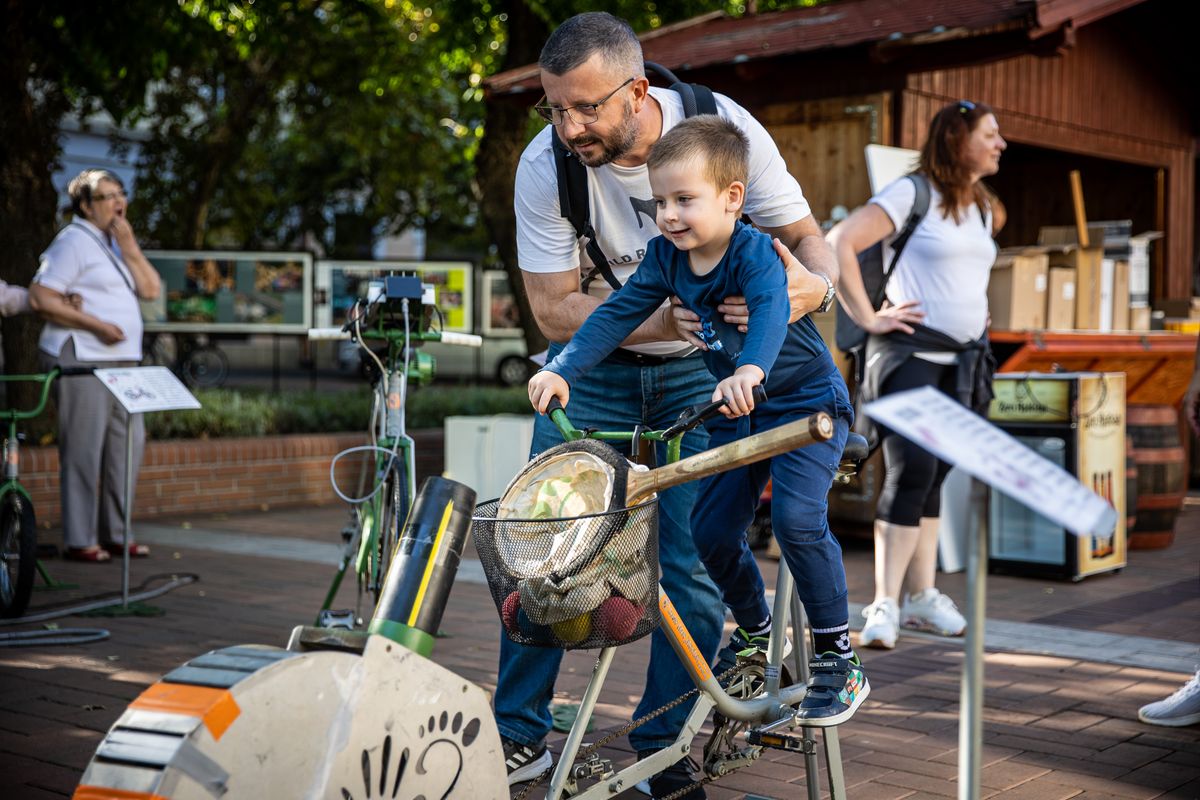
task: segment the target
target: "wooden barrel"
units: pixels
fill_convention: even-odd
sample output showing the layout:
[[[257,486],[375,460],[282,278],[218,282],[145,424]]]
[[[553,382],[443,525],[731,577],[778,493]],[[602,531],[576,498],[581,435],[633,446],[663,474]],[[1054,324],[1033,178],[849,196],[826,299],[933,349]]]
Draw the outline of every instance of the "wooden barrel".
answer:
[[[1165,405],[1132,405],[1127,408],[1127,431],[1133,443],[1133,453],[1137,471],[1136,517],[1128,538],[1128,548],[1133,549],[1167,548],[1173,541],[1175,521],[1181,509],[1186,490],[1186,454],[1179,435],[1177,411],[1173,407]]]

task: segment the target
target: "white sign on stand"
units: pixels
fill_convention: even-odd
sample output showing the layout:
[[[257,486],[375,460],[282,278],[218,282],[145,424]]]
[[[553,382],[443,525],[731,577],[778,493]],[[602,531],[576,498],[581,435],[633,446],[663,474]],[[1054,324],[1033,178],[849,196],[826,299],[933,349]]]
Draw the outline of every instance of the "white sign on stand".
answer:
[[[199,409],[201,404],[168,368],[160,366],[94,369],[94,374],[126,410],[130,423],[134,414],[155,411]],[[128,609],[129,581],[129,543],[133,541],[131,523],[133,496],[133,438],[131,434],[132,425],[127,425],[124,510],[124,541],[127,545],[122,548],[122,609]]]
[[[1106,535],[1114,530],[1117,518],[1114,508],[1071,475],[935,388],[928,386],[887,396],[867,404],[864,410],[872,419],[971,475],[976,519],[974,534],[967,539],[967,626],[960,698],[958,800],[978,800],[981,796],[983,679],[983,646],[985,618],[988,545],[983,500],[985,483],[1039,512],[1076,534]]]
[[[200,403],[167,367],[160,366],[146,366],[148,367],[96,369],[94,373],[130,414],[154,411],[197,409],[202,408]]]
[[[1075,476],[1035,452],[1010,435],[938,390],[929,386],[886,396],[867,405],[865,411],[873,419],[933,453],[937,456],[1061,525],[1076,535],[1107,535],[1115,529],[1117,512],[1108,502],[1082,484]]]

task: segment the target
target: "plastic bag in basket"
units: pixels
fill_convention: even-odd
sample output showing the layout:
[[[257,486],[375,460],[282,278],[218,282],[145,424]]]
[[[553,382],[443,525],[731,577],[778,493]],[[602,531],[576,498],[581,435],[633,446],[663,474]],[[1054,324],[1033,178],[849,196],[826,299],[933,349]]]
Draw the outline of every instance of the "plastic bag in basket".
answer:
[[[506,490],[497,509],[497,519],[520,519],[524,520],[582,518],[567,526],[555,526],[556,532],[550,535],[534,526],[505,526],[498,531],[496,543],[498,554],[510,572],[519,577],[550,574],[585,553],[590,544],[588,533],[591,527],[589,515],[605,512],[612,496],[613,470],[600,459],[585,452],[569,452],[548,460],[535,471],[522,473]]]
[[[570,564],[564,574],[553,574],[528,577],[519,582],[520,602],[530,619],[541,625],[551,625],[573,619],[595,609],[615,592],[636,604],[640,603],[652,587],[652,581],[657,581],[657,565],[648,564],[646,557],[647,527],[629,518],[622,530],[613,535],[591,562],[577,568]]]

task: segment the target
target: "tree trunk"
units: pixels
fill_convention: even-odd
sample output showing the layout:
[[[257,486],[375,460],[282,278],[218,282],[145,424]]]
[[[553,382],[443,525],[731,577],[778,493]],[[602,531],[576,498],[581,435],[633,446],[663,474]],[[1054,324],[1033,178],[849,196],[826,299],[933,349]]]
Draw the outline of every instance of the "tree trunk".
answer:
[[[507,274],[517,302],[528,353],[535,354],[546,349],[546,339],[536,324],[523,283],[517,257],[513,203],[515,171],[525,144],[525,132],[528,121],[528,108],[524,103],[505,98],[487,100],[485,116],[485,130],[476,159],[476,172],[480,193],[481,214]],[[536,61],[542,45],[550,32],[544,21],[534,14],[524,0],[511,0],[508,13],[508,43],[501,71]]]
[[[257,121],[257,115],[263,111],[268,92],[274,88],[274,62],[262,63],[254,58],[246,66],[247,73],[241,85],[246,86],[245,93],[229,92],[227,101],[229,105],[228,113],[209,136],[205,162],[200,168],[195,193],[189,200],[189,212],[185,217],[183,242],[185,247],[198,250],[204,249],[208,230],[208,215],[211,204],[226,169],[237,162]],[[230,81],[229,86],[235,86],[240,82]]]
[[[59,154],[58,127],[67,105],[57,87],[42,85],[36,98],[28,92],[32,56],[25,40],[24,0],[7,0],[1,38],[6,55],[0,59],[0,142],[0,187],[0,240],[6,245],[0,278],[13,285],[27,287],[38,267],[39,254],[48,246],[55,233],[57,195],[51,179]],[[25,374],[37,371],[37,342],[42,322],[32,314],[4,319],[0,334],[3,340],[5,374]],[[32,408],[39,387],[29,383],[9,385],[6,397],[7,407]]]

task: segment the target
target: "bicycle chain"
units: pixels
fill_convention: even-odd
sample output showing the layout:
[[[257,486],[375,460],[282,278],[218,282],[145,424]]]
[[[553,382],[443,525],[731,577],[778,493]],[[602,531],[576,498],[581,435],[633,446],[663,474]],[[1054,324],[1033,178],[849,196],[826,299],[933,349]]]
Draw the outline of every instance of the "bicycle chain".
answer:
[[[610,742],[627,735],[631,731],[671,710],[691,698],[699,695],[700,689],[695,687],[680,696],[611,732],[595,742],[579,750],[575,756],[575,761],[586,760]],[[525,788],[510,800],[524,800],[530,792],[552,773],[555,768],[553,764],[527,783]],[[706,776],[700,780],[656,800],[674,800],[696,788],[718,780],[713,776]],[[745,664],[736,664],[717,677],[718,682],[724,686],[724,682],[749,666]]]

